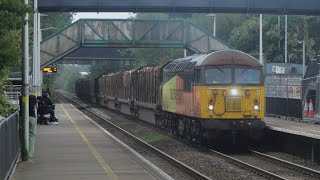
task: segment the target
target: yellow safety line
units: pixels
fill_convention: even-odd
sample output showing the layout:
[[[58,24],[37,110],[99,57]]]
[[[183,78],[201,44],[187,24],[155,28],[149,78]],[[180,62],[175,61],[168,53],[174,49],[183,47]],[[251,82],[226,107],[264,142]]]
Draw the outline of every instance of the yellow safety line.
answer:
[[[36,96],[40,96],[41,95],[41,91],[43,90],[39,90],[34,93],[32,94]]]
[[[93,147],[91,143],[84,134],[79,127],[71,117],[61,103],[60,105],[70,121],[71,121],[75,128],[78,133],[82,139],[87,145],[90,151],[94,156],[99,163],[100,165],[104,170],[107,174],[111,180],[117,180],[118,178],[116,174],[113,171],[110,166],[106,163],[104,159],[97,150]]]
[[[29,96],[22,96],[22,102],[24,103],[29,102]]]

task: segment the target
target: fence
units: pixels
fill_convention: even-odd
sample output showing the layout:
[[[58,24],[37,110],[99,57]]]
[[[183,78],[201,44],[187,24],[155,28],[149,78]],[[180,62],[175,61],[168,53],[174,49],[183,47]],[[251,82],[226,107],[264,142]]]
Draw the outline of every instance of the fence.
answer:
[[[286,98],[297,99],[301,99],[301,89],[302,79],[300,78],[277,78],[271,77],[265,79],[266,97],[271,97]]]
[[[19,129],[19,111],[17,111],[8,118],[1,121],[0,119],[0,179],[3,180],[8,179],[9,174],[11,171],[13,167],[18,156],[19,150],[20,150]]]
[[[301,99],[284,98],[272,97],[266,97],[266,113],[267,115],[282,116],[296,118],[302,119],[302,104]]]
[[[265,83],[266,93],[266,114],[269,115],[282,116],[302,119],[302,111],[301,92],[302,78],[281,78],[269,77],[271,78],[266,78]]]
[[[19,104],[19,97],[21,94],[21,85],[7,85],[9,86],[4,86],[4,92],[11,104],[18,106]]]

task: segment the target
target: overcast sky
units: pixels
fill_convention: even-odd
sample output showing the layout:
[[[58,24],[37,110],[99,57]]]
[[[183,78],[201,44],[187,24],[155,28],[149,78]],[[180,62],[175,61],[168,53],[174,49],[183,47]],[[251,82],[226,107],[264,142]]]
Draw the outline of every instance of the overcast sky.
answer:
[[[73,16],[74,20],[75,21],[76,21],[81,18],[88,18],[111,19],[124,19],[128,18],[134,14],[132,13],[77,13]]]

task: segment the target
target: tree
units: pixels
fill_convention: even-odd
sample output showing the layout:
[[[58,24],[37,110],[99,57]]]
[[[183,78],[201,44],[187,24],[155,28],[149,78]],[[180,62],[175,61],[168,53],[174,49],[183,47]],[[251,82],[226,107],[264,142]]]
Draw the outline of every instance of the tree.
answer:
[[[89,70],[89,66],[71,65],[63,65],[58,67],[58,74],[55,79],[55,83],[56,83],[58,87],[66,91],[73,92],[75,92],[74,86],[76,81],[77,80],[84,77],[79,73],[82,72],[88,72]]]
[[[124,55],[134,57],[135,60],[134,67],[149,66],[155,66],[161,64],[161,61],[165,61],[170,59],[174,59],[183,56],[183,49],[179,48],[130,48],[132,49],[125,50],[121,52]],[[170,16],[168,15],[170,14],[160,13],[137,13],[135,18],[137,19],[160,20],[168,20]],[[181,17],[176,17],[175,15],[176,18],[181,19]]]
[[[288,53],[292,63],[302,63],[302,48],[298,42],[304,39],[306,43],[306,52],[307,50],[306,59],[314,58],[315,52],[313,48],[314,41],[309,38],[308,29],[308,24],[305,16],[288,16]],[[278,17],[270,15],[268,16],[264,16],[263,21],[263,51],[267,58],[267,62],[284,62],[284,23],[282,23],[279,31],[278,22]],[[231,33],[230,38],[228,42],[236,49],[252,54],[258,57],[259,47],[259,19],[257,15],[244,21],[242,25],[233,29]],[[280,47],[278,46],[280,41]]]
[[[73,14],[71,13],[46,13],[46,15],[42,17],[41,18],[41,29],[53,27],[55,29],[51,29],[44,31],[42,31],[42,39],[44,40],[58,31],[71,24],[73,19]]]
[[[110,65],[91,65],[90,68],[91,76],[96,76],[104,74],[114,73],[122,70],[129,70],[135,67],[130,65],[126,66],[123,66],[119,64],[112,64]]]
[[[233,29],[237,27],[242,25],[243,21],[251,17],[247,15],[235,14],[216,14],[216,25],[217,23],[216,30],[216,36],[220,39],[225,42],[228,42],[231,33]],[[199,27],[213,34],[213,17],[209,16],[206,15],[208,14],[193,14],[190,20],[189,18],[189,22],[190,21]]]
[[[183,50],[180,48],[131,48],[133,49],[129,49],[122,53],[126,53],[130,56],[134,57],[135,60],[134,67],[149,66],[156,66],[164,63],[169,60],[175,59],[181,57],[183,57]]]
[[[2,88],[8,76],[10,69],[17,67],[21,63],[22,51],[22,46],[21,34],[24,23],[23,17],[27,12],[31,14],[32,10],[30,6],[26,6],[22,1],[18,0],[0,0],[0,61],[0,115],[4,116],[8,116],[10,113],[10,107],[6,98],[4,95]]]
[[[309,16],[305,17],[308,25],[308,32],[309,36],[308,37],[314,41],[314,48],[313,50],[318,54],[320,54],[319,49],[320,51],[320,17],[316,16],[312,16],[308,17]]]
[[[71,24],[72,22],[73,16],[72,18],[72,13],[47,13],[45,16],[41,17],[41,28],[49,28],[51,27],[55,29],[51,29],[43,31],[42,32],[42,40],[44,40],[49,37],[51,36],[65,27]],[[43,89],[45,89],[49,88],[50,92],[51,92],[53,97],[57,96],[56,95],[54,90],[56,89],[55,84],[56,75],[54,74],[52,74],[48,76],[44,76],[43,85]],[[63,69],[58,69],[58,71],[61,71]],[[61,79],[59,80],[63,81],[66,79]]]
[[[242,25],[232,30],[229,41],[230,45],[231,43],[235,49],[237,49],[245,52],[250,53],[258,52],[259,44],[259,34],[259,24],[256,18],[251,18],[247,20],[242,24]]]
[[[291,56],[290,58],[291,62],[296,63],[302,63],[302,53],[303,55],[302,49],[302,45],[298,42],[304,40],[306,45],[306,59],[308,63],[308,60],[316,57],[316,49],[314,48],[314,44],[315,44],[314,40],[310,37],[308,29],[309,29],[309,25],[307,21],[307,17],[305,16],[289,16],[288,19],[288,56],[292,55]]]
[[[0,41],[0,83],[3,83],[3,80],[7,79],[8,72],[11,68],[16,67],[21,63],[22,50],[21,46],[22,42],[21,38],[21,34],[24,22],[22,17],[28,12],[32,12],[31,7],[25,5],[19,0],[0,0]]]
[[[123,66],[115,64],[102,66],[92,65],[90,69],[91,75],[91,76],[95,76],[103,74],[114,73],[120,71],[127,70],[140,67],[143,66],[155,66],[160,64],[167,60],[172,59],[183,56],[183,51],[182,49],[162,48],[131,48],[129,49],[122,50],[119,52],[121,56],[128,57],[132,57],[135,59],[134,64],[127,66]],[[169,18],[169,14],[159,13],[137,13],[135,17],[131,17],[136,19],[153,20],[166,20]]]
[[[169,15],[165,13],[137,13],[135,17],[133,18],[137,19],[152,20],[167,20],[169,17]]]

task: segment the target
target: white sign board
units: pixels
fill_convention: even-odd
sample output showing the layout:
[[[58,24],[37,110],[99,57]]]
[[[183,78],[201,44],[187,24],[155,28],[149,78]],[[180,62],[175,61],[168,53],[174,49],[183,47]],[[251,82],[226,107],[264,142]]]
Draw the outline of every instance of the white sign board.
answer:
[[[278,67],[277,65],[276,70],[276,74],[285,74],[285,67]]]

